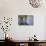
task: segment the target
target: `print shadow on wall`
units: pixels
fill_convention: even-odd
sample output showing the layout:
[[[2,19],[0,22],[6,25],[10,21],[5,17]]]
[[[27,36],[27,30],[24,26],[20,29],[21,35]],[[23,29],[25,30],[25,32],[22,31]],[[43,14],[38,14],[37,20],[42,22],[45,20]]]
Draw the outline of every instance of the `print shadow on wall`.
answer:
[[[32,15],[19,15],[18,18],[18,24],[21,25],[34,25],[34,16]]]

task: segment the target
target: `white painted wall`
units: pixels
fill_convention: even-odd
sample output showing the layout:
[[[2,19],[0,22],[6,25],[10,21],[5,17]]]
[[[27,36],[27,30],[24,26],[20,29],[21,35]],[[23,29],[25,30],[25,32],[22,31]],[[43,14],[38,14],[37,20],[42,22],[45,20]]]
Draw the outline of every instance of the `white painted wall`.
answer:
[[[26,40],[30,38],[28,37],[32,37],[35,33],[36,34],[38,39],[41,40],[45,39],[44,38],[44,16],[34,16],[34,25],[32,26],[19,26],[18,24],[18,20],[17,22],[18,18],[16,16],[13,20],[12,27],[11,31],[10,31],[13,36],[16,37],[17,41],[18,39],[21,40]]]
[[[44,26],[44,39],[46,39],[46,15],[44,21],[45,21]]]
[[[13,37],[15,38],[13,39],[19,40],[17,39],[22,40],[26,40],[30,37],[31,37],[35,34],[36,34],[38,39],[40,40],[44,40],[45,38],[44,37],[44,33],[45,27],[44,29],[45,25],[44,27],[45,21],[44,22],[45,18],[44,15],[46,15],[46,8],[42,7],[44,8],[40,7],[42,8],[32,8],[30,5],[28,0],[0,0],[0,16],[7,16],[5,17],[9,16],[7,17],[13,17],[13,22],[11,28],[10,32],[9,30],[10,35],[13,35],[11,36],[10,37],[14,36]],[[18,15],[33,15],[34,17],[34,25],[32,26],[19,26],[18,23]],[[2,39],[2,35],[1,37],[0,35],[0,39]],[[1,31],[0,34],[1,35]]]
[[[30,31],[31,29],[34,35],[34,31],[37,35],[37,38],[41,40],[46,40],[45,36],[46,38],[45,34],[46,34],[45,30],[46,29],[45,26],[44,27],[46,19],[45,18],[46,12],[46,8],[43,7],[39,8],[35,8],[31,7],[28,0],[18,0],[20,1],[16,0],[16,15],[22,14],[26,15],[24,14],[30,15],[34,15],[34,21],[35,19],[34,23],[35,23],[33,27],[29,27],[31,28]],[[39,28],[39,26],[40,26],[40,27]],[[45,29],[44,29],[44,28],[45,28]]]

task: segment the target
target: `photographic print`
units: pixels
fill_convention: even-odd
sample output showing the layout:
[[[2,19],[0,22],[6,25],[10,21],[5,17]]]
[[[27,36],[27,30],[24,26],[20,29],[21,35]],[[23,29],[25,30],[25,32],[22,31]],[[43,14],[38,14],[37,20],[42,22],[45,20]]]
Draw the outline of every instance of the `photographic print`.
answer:
[[[33,17],[34,19],[33,15],[28,15],[30,16],[26,15],[19,15],[18,18],[18,24],[21,25],[33,25]]]

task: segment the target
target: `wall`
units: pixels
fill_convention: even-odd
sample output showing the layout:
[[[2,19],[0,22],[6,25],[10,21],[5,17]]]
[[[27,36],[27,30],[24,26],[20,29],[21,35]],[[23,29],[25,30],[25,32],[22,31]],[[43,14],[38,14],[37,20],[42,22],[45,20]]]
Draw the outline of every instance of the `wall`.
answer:
[[[30,38],[28,37],[32,37],[35,33],[36,34],[38,39],[40,40],[44,40],[45,39],[44,36],[44,23],[45,25],[44,17],[45,19],[44,15],[46,15],[46,8],[42,7],[38,8],[35,8],[31,7],[28,0],[0,0],[0,16],[3,16],[1,17],[6,16],[7,18],[7,16],[9,17],[13,17],[13,21],[10,31],[7,32],[11,34],[10,35],[13,35],[11,36],[10,37],[14,36],[13,37],[15,40],[15,38],[21,40],[26,40]],[[32,26],[19,26],[18,23],[18,15],[33,15],[34,17],[34,25]],[[2,36],[0,36],[0,39],[2,39]]]
[[[44,38],[46,41],[46,15],[44,21],[45,21],[44,26]]]
[[[32,26],[19,26],[17,22],[19,22],[16,20],[18,20],[16,16],[13,20],[13,23],[12,28],[10,32],[13,36],[14,37],[17,39],[22,40],[26,40],[30,38],[28,37],[32,37],[35,33],[36,34],[38,39],[41,40],[45,39],[44,38],[44,16],[34,16],[34,25]],[[12,32],[11,33],[11,31],[12,31]]]
[[[30,15],[34,15],[34,19],[37,19],[33,22],[35,23],[33,27],[29,27],[32,28],[30,30],[32,30],[33,35],[35,31],[36,35],[37,33],[37,38],[41,40],[43,39],[46,40],[45,36],[46,32],[45,33],[44,27],[46,29],[44,25],[45,25],[45,21],[46,21],[45,17],[46,13],[44,12],[46,12],[46,8],[42,7],[38,8],[35,8],[31,7],[28,0],[18,0],[20,1],[16,0],[16,16],[20,14],[24,14],[25,16],[25,14]],[[30,32],[32,31],[28,31]],[[45,20],[44,21],[44,19],[45,19]],[[41,23],[41,21],[42,21],[42,22]],[[40,26],[40,27],[39,28],[39,26]],[[34,29],[34,30],[33,31],[33,29]],[[37,32],[37,30],[38,30],[38,31]]]
[[[0,0],[0,19],[1,21],[4,16],[9,17],[11,17],[12,16],[13,18],[13,14],[15,17],[15,0]],[[4,33],[0,28],[0,39],[5,39],[4,34]],[[1,25],[0,27],[1,29]]]

